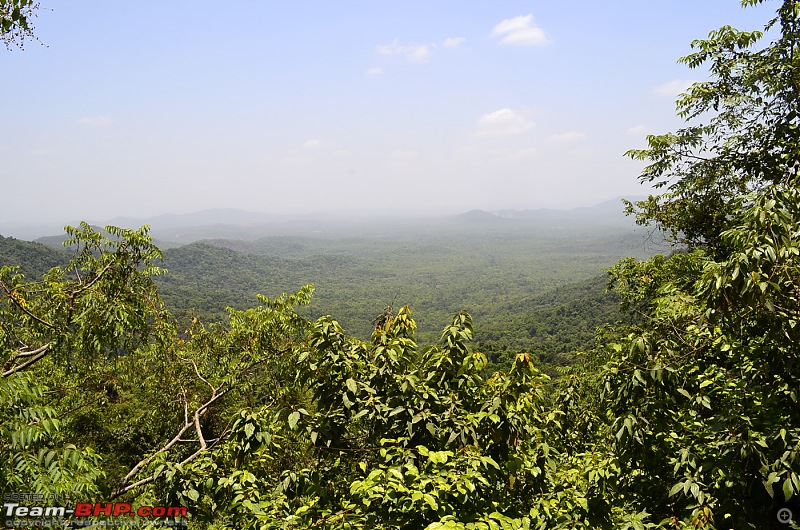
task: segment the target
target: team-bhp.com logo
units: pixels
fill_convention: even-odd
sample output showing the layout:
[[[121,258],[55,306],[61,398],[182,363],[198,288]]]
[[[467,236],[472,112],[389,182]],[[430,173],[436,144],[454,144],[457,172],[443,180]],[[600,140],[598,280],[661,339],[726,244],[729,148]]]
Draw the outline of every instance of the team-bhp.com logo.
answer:
[[[31,526],[44,527],[52,526],[56,523],[62,524],[69,518],[70,526],[117,526],[124,525],[139,526],[140,522],[148,525],[163,526],[187,526],[186,520],[187,508],[182,506],[167,507],[163,506],[142,506],[134,508],[130,503],[75,503],[74,508],[64,505],[57,506],[22,505],[18,502],[5,500],[3,506],[4,523],[6,527],[27,527]],[[101,517],[105,518],[102,520],[95,519]]]

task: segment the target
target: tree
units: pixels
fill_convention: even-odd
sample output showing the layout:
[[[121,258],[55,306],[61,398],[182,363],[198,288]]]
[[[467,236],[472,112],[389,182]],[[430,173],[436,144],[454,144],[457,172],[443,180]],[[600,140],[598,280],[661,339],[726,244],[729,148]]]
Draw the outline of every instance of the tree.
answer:
[[[720,234],[730,226],[729,220],[737,198],[780,181],[800,167],[800,148],[797,141],[800,123],[800,18],[797,0],[782,0],[775,17],[765,26],[766,35],[778,31],[777,38],[768,44],[762,44],[765,33],[760,31],[742,31],[726,26],[710,33],[709,38],[694,41],[691,47],[697,51],[679,60],[691,68],[708,67],[711,75],[710,81],[695,83],[677,102],[678,114],[687,120],[687,126],[674,133],[648,136],[648,148],[627,152],[631,158],[650,162],[639,178],[667,191],[643,201],[628,206],[641,224],[653,224],[673,237],[676,242],[692,246],[703,245],[714,249],[720,242]],[[742,0],[743,7],[758,4],[764,0]]]
[[[599,410],[580,410],[587,388],[572,380],[558,387],[535,367],[531,353],[517,354],[510,372],[486,373],[487,357],[469,347],[474,327],[470,314],[460,311],[442,333],[440,345],[421,348],[415,340],[416,325],[409,307],[385,312],[375,323],[370,342],[352,338],[329,316],[308,323],[294,308],[310,301],[312,287],[273,299],[258,295],[259,305],[248,310],[229,310],[228,323],[205,325],[195,317],[188,329],[181,329],[161,303],[153,277],[164,272],[157,264],[161,255],[144,228],[132,231],[107,226],[103,234],[84,224],[68,230],[74,257],[67,265],[50,269],[40,281],[30,281],[11,267],[0,268],[0,343],[3,365],[0,381],[0,491],[70,492],[78,501],[119,501],[189,506],[192,526],[220,528],[348,527],[353,528],[590,528],[614,522],[636,526],[646,515],[606,493],[615,489],[615,457],[607,450],[608,425],[601,425]]]
[[[36,39],[32,19],[36,17],[37,13],[40,8],[40,3],[34,0],[3,0],[0,4],[0,37],[7,49],[11,49],[12,45],[22,48],[26,39]]]
[[[644,514],[632,512],[622,501],[607,502],[605,485],[613,483],[614,465],[608,452],[589,450],[595,439],[578,441],[573,431],[578,425],[562,425],[562,410],[550,398],[550,379],[537,370],[529,353],[518,354],[510,373],[498,372],[484,379],[485,356],[468,348],[472,335],[472,317],[461,311],[443,331],[439,345],[420,349],[413,337],[416,325],[407,306],[395,313],[385,313],[368,343],[346,336],[337,322],[326,316],[316,321],[296,353],[297,379],[305,396],[299,401],[278,400],[260,408],[240,411],[229,440],[169,477],[168,498],[192,500],[198,520],[233,528],[468,529],[594,528],[612,521],[635,526]]]
[[[613,352],[604,372],[606,398],[614,417],[615,451],[621,462],[626,487],[654,514],[699,525],[714,521],[718,528],[758,528],[800,493],[800,406],[800,357],[795,346],[799,342],[800,294],[797,281],[800,270],[800,196],[797,178],[741,198],[731,222],[736,226],[720,234],[720,243],[730,250],[722,259],[700,250],[655,260],[659,274],[653,274],[652,263],[621,263],[613,275],[625,288],[622,293],[640,308],[641,323],[607,347]]]
[[[162,476],[195,460],[232,436],[232,417],[243,407],[255,407],[278,398],[287,399],[291,368],[287,357],[307,324],[293,309],[309,301],[313,290],[309,285],[296,294],[272,300],[260,296],[261,305],[246,311],[230,311],[230,326],[205,326],[196,318],[190,330],[181,330],[159,299],[152,277],[163,272],[156,264],[162,254],[152,243],[146,227],[136,231],[106,226],[105,235],[84,224],[77,228],[67,227],[75,257],[64,267],[53,267],[41,281],[29,281],[12,267],[0,267],[0,363],[0,491],[69,492],[84,496],[79,501],[148,498]]]
[[[784,0],[767,27],[781,33],[772,43],[754,48],[762,34],[724,27],[692,45],[699,51],[683,59],[691,68],[709,62],[713,80],[695,84],[678,102],[679,113],[689,120],[709,115],[708,124],[690,125],[675,134],[648,137],[650,149],[630,152],[631,156],[652,161],[640,178],[668,188],[666,192],[638,204],[639,221],[654,224],[688,247],[644,262],[625,260],[611,271],[612,282],[636,321],[605,346],[609,360],[603,370],[604,396],[612,418],[613,452],[620,462],[620,490],[668,527],[764,528],[784,506],[796,509],[800,488],[800,354],[797,349],[800,312],[800,200],[798,108],[800,93],[800,1]]]

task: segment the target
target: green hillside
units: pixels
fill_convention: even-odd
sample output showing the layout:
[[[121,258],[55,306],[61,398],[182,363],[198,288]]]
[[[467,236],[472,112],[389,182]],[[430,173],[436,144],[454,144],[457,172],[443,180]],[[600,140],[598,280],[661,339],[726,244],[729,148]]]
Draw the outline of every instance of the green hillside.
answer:
[[[546,360],[567,352],[579,343],[582,349],[592,337],[596,326],[615,320],[615,300],[604,293],[602,270],[628,255],[644,256],[647,252],[641,235],[627,228],[593,228],[574,226],[558,231],[540,229],[534,222],[509,222],[495,217],[490,225],[482,222],[400,230],[386,234],[323,238],[272,236],[253,241],[210,240],[164,251],[164,266],[171,272],[157,281],[169,306],[190,311],[207,322],[226,318],[225,307],[245,308],[254,304],[256,292],[271,297],[314,283],[315,295],[305,314],[310,317],[333,314],[350,333],[366,339],[372,331],[372,319],[387,307],[411,306],[418,317],[419,333],[424,340],[437,340],[441,321],[461,309],[474,315],[479,340],[491,357],[499,359],[503,348],[512,347],[540,353]]]
[[[55,248],[39,243],[35,243],[16,239],[12,237],[6,237],[0,236],[0,265],[19,266],[19,272],[23,274],[29,279],[39,278],[53,267],[65,264],[69,258],[69,253],[62,249]]]
[[[256,293],[273,298],[312,283],[316,289],[311,304],[300,312],[311,319],[327,314],[334,315],[349,333],[366,340],[372,332],[374,318],[388,306],[410,305],[416,314],[421,340],[436,342],[442,322],[458,311],[469,310],[475,319],[477,345],[497,366],[507,366],[512,352],[530,351],[547,364],[568,364],[573,351],[585,350],[593,344],[595,328],[618,319],[617,298],[606,292],[602,270],[626,255],[645,255],[647,251],[641,236],[622,223],[592,227],[580,219],[510,220],[486,213],[470,213],[432,223],[377,227],[362,225],[345,234],[321,236],[270,236],[252,240],[207,240],[164,250],[162,266],[170,272],[156,279],[163,300],[184,324],[196,316],[206,323],[227,321],[227,307],[243,309],[257,304]],[[42,239],[54,247],[10,239],[0,241],[3,264],[21,263],[34,279],[52,266],[66,262],[68,253],[60,248],[63,235]]]

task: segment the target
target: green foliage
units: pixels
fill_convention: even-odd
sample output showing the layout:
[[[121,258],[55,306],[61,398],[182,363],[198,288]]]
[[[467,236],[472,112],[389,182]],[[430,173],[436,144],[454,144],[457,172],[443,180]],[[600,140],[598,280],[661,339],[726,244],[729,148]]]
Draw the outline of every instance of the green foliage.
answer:
[[[586,289],[582,283],[598,277],[601,269],[630,254],[646,257],[641,235],[634,233],[631,225],[589,227],[579,224],[531,221],[497,220],[504,221],[500,226],[421,227],[404,233],[402,226],[385,228],[388,235],[356,237],[270,237],[252,242],[216,240],[166,250],[164,265],[171,273],[156,279],[166,305],[182,319],[187,308],[206,321],[227,321],[226,307],[248,308],[254,292],[276,293],[293,291],[312,281],[317,287],[313,301],[302,313],[311,319],[331,313],[352,335],[367,340],[372,332],[371,319],[385,307],[402,301],[416,308],[419,338],[423,343],[436,342],[442,323],[464,308],[473,315],[484,352],[493,359],[502,351],[531,351],[553,360],[572,349],[585,349],[591,345],[595,327],[612,321],[616,307],[612,298],[594,303],[602,294],[602,287]],[[582,302],[584,292],[591,291],[592,303]],[[564,315],[572,319],[569,326],[562,324]],[[511,358],[505,358],[503,366],[510,366]],[[561,287],[562,293],[550,294]],[[559,312],[556,306],[568,306]]]
[[[15,371],[32,352],[40,350],[70,369],[82,369],[95,363],[111,359],[135,348],[142,334],[158,323],[159,306],[151,276],[160,273],[153,261],[161,257],[160,251],[149,243],[146,228],[139,231],[107,228],[113,240],[107,239],[84,224],[79,228],[66,228],[77,248],[75,257],[65,268],[53,267],[40,282],[28,282],[11,267],[0,267],[0,288],[4,296],[0,312],[0,346],[3,352],[4,372]]]
[[[607,505],[601,494],[612,474],[607,455],[559,451],[562,434],[570,430],[561,423],[562,415],[548,400],[549,379],[534,367],[530,354],[519,354],[511,371],[482,378],[487,358],[467,347],[472,335],[472,318],[461,311],[443,331],[439,345],[420,350],[414,339],[416,324],[406,306],[376,328],[369,343],[347,337],[337,322],[326,317],[317,320],[296,352],[297,381],[308,393],[308,400],[294,403],[283,401],[240,413],[227,442],[170,476],[174,498],[191,499],[207,522],[238,528],[558,528],[593,527],[617,515],[624,521],[629,515]]]
[[[108,501],[120,497],[133,501],[190,505],[194,523],[230,527],[343,524],[367,528],[440,525],[485,528],[565,527],[607,520],[623,512],[605,502],[597,485],[609,482],[608,454],[595,452],[593,425],[582,421],[583,439],[560,421],[562,414],[550,403],[550,379],[534,368],[532,354],[516,355],[508,374],[500,372],[488,377],[486,356],[468,347],[474,333],[471,315],[460,311],[440,336],[440,346],[419,348],[415,337],[417,326],[408,307],[379,319],[369,342],[348,337],[338,323],[327,316],[311,324],[295,311],[311,301],[312,287],[273,299],[258,295],[259,306],[244,310],[229,309],[227,322],[206,325],[196,317],[183,331],[162,306],[152,278],[163,271],[155,265],[160,256],[145,230],[131,231],[108,227],[104,236],[83,224],[66,243],[76,253],[69,264],[49,270],[41,282],[30,282],[10,268],[3,269],[4,306],[0,321],[5,354],[4,382],[21,381],[31,373],[48,393],[38,395],[53,425],[42,423],[59,436],[35,455],[49,465],[63,460],[84,473],[60,471],[57,485],[40,485],[42,474],[29,471],[3,487],[63,490]],[[8,449],[16,458],[28,450],[16,445]],[[31,428],[6,423],[7,433]],[[379,501],[378,491],[393,492]]]
[[[612,324],[625,317],[619,306],[619,296],[606,288],[607,279],[601,275],[587,281],[560,286],[542,293],[534,293],[504,308],[497,308],[483,315],[476,325],[476,347],[486,354],[491,369],[508,370],[513,365],[515,352],[525,351],[534,352],[547,374],[554,375],[559,367],[581,361],[576,352],[587,352],[596,346],[597,329]]]
[[[735,199],[749,192],[780,181],[792,167],[796,171],[800,158],[797,140],[800,123],[800,25],[796,0],[783,0],[775,17],[765,29],[781,32],[771,43],[757,47],[764,33],[759,31],[745,32],[726,26],[691,44],[695,52],[680,60],[691,68],[707,67],[712,75],[709,81],[695,83],[677,102],[678,114],[690,123],[678,132],[648,137],[648,149],[628,151],[631,158],[650,162],[639,178],[667,191],[629,207],[641,224],[653,224],[682,242],[690,245],[705,244],[714,249],[720,242],[720,234],[731,226],[727,223],[736,206]]]
[[[138,231],[106,227],[107,237],[84,224],[79,228],[68,228],[71,239],[65,243],[75,250],[75,256],[65,268],[53,267],[40,282],[29,282],[11,266],[0,269],[0,286],[4,298],[0,307],[0,343],[3,355],[2,382],[10,389],[3,403],[22,418],[14,424],[12,413],[3,427],[10,434],[13,467],[30,460],[27,447],[36,441],[42,448],[52,446],[60,437],[47,442],[43,435],[57,435],[75,446],[92,447],[90,452],[62,448],[61,453],[35,453],[50,465],[63,453],[74,466],[95,453],[103,455],[103,472],[86,470],[96,481],[90,486],[73,486],[73,491],[102,491],[113,498],[130,490],[152,462],[169,457],[179,463],[193,459],[213,441],[226,437],[228,417],[243,404],[259,405],[275,397],[276,389],[286,386],[288,366],[282,360],[303,332],[304,321],[291,308],[309,302],[312,290],[309,286],[297,294],[272,300],[260,296],[261,306],[245,311],[231,310],[229,329],[218,325],[207,328],[196,319],[191,329],[180,332],[160,301],[151,277],[164,272],[154,264],[162,255],[151,243],[146,227]],[[14,484],[31,488],[42,481],[33,470],[16,474]],[[39,489],[68,491],[76,480],[59,471],[62,482]],[[187,433],[195,432],[194,448],[187,444]],[[35,374],[37,385],[30,384],[29,374]],[[158,478],[158,472],[144,483]]]
[[[62,249],[55,249],[39,243],[24,241],[9,237],[0,237],[0,263],[18,266],[19,272],[30,278],[40,278],[53,267],[65,265],[69,261],[70,255]]]
[[[324,528],[370,529],[765,528],[781,507],[796,507],[800,496],[800,325],[800,177],[791,165],[800,152],[797,130],[797,43],[800,3],[784,0],[772,25],[782,37],[753,52],[759,34],[725,28],[694,44],[698,51],[684,60],[691,67],[710,63],[713,81],[695,85],[678,105],[689,120],[711,113],[709,125],[693,125],[674,135],[650,137],[650,149],[630,154],[652,161],[641,177],[668,188],[665,194],[641,203],[640,218],[673,234],[689,247],[641,262],[626,258],[609,271],[627,320],[601,329],[598,347],[546,375],[536,366],[537,354],[501,352],[510,369],[491,373],[487,356],[472,345],[474,325],[470,312],[458,311],[432,346],[421,346],[410,307],[388,308],[373,321],[369,339],[352,337],[333,317],[305,319],[313,290],[310,285],[247,309],[228,309],[226,319],[207,324],[195,316],[182,328],[161,303],[154,280],[161,255],[146,231],[107,227],[104,235],[86,225],[68,229],[75,255],[65,267],[52,267],[39,282],[28,281],[15,267],[0,268],[0,345],[3,363],[0,384],[0,490],[70,492],[83,498],[189,506],[192,527],[257,529]],[[333,265],[350,272],[345,258],[326,256],[303,266]],[[599,300],[581,314],[600,312],[608,300]],[[567,308],[555,294],[548,310]],[[453,278],[469,270],[446,269]],[[224,255],[232,268],[238,255]]]
[[[6,48],[10,50],[12,44],[22,49],[25,39],[35,39],[34,30],[32,19],[36,17],[41,4],[33,0],[3,0],[0,4],[0,39],[5,44]]]
[[[783,506],[797,506],[800,462],[800,365],[796,345],[798,341],[800,202],[797,171],[800,158],[797,109],[799,92],[800,3],[784,0],[766,29],[778,29],[781,35],[770,44],[754,49],[761,32],[744,33],[726,26],[692,45],[699,51],[683,59],[691,68],[708,63],[713,79],[695,85],[678,101],[679,113],[689,120],[711,115],[708,125],[693,125],[676,133],[648,138],[651,149],[630,152],[633,157],[652,161],[640,178],[669,188],[664,194],[639,204],[639,221],[652,222],[688,245],[690,249],[642,262],[625,260],[612,270],[612,279],[634,324],[617,330],[617,337],[604,348],[603,390],[612,420],[613,452],[621,467],[619,487],[637,506],[645,506],[654,519],[675,527],[762,528]]]
[[[0,492],[21,491],[61,494],[77,494],[92,499],[98,492],[96,481],[102,477],[101,460],[91,449],[80,450],[71,444],[66,444],[61,440],[60,421],[54,409],[44,404],[43,389],[28,373],[0,378],[0,417],[4,418],[0,425]]]
[[[800,418],[797,400],[800,393],[800,361],[796,350],[800,304],[798,293],[800,218],[800,195],[795,181],[787,181],[741,199],[733,227],[720,235],[722,244],[732,250],[720,261],[700,250],[640,264],[625,263],[614,274],[624,286],[624,297],[638,306],[642,324],[609,348],[614,352],[605,372],[605,390],[615,416],[616,445],[628,486],[650,510],[661,516],[703,520],[713,518],[722,527],[760,527],[754,522],[768,519],[797,494],[800,439]]]

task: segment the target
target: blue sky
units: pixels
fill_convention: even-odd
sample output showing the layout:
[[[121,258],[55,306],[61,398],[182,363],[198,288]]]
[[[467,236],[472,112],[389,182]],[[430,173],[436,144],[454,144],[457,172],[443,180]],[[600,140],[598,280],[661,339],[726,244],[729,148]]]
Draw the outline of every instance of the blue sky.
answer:
[[[636,178],[642,166],[622,156],[627,149],[644,146],[645,134],[667,132],[681,126],[674,112],[674,98],[690,81],[706,77],[676,62],[690,51],[689,43],[726,23],[742,29],[761,29],[777,4],[742,9],[736,0],[454,1],[159,1],[43,0],[35,31],[46,46],[28,42],[24,51],[0,51],[2,118],[0,129],[1,223],[104,221],[117,216],[139,217],[230,207],[273,213],[452,214],[475,208],[493,209],[586,206],[619,196],[647,194]]]

